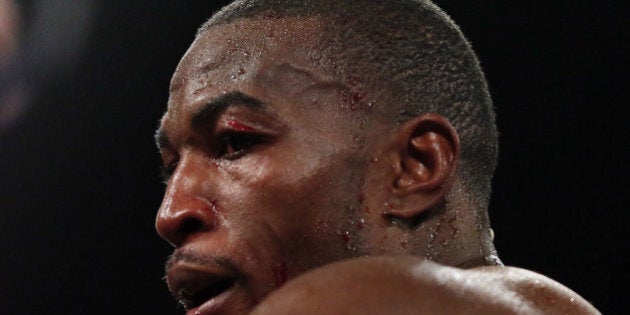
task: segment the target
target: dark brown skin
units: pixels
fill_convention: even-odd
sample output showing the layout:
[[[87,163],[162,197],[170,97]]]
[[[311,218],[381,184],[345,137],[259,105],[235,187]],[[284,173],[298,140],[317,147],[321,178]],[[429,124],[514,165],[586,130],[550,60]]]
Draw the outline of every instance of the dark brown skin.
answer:
[[[458,188],[457,167],[459,144],[457,133],[442,116],[427,113],[400,125],[390,123],[393,113],[381,112],[378,120],[366,120],[366,113],[351,110],[343,104],[342,90],[349,88],[308,58],[323,22],[316,19],[279,18],[271,21],[245,20],[212,28],[197,39],[183,58],[172,79],[168,109],[162,120],[158,136],[163,163],[170,174],[164,199],[156,219],[158,234],[177,248],[167,265],[167,282],[173,294],[185,304],[189,314],[246,314],[264,300],[259,311],[267,314],[298,313],[293,307],[316,312],[318,305],[325,305],[329,314],[366,314],[365,309],[379,310],[378,314],[405,314],[400,304],[409,305],[408,313],[418,314],[410,300],[417,302],[417,310],[435,311],[441,305],[479,311],[486,306],[502,311],[521,304],[515,297],[536,285],[531,279],[550,280],[532,273],[523,276],[506,268],[463,271],[427,262],[419,258],[392,259],[384,258],[353,260],[334,265],[328,264],[356,257],[413,254],[429,257],[443,264],[456,266],[475,259],[482,260],[481,242],[465,198],[452,193],[449,210],[426,221],[421,228],[407,229],[394,222],[405,222],[443,204],[446,196]],[[488,303],[496,296],[467,285],[466,277],[449,279],[449,286],[443,286],[438,277],[444,270],[476,278],[478,288],[489,284],[506,289],[505,306]],[[557,305],[573,306],[582,303],[577,294],[571,303],[563,286],[547,285]],[[383,283],[394,283],[383,300]],[[407,279],[415,265],[422,271]],[[523,295],[526,302],[536,304],[539,300]],[[283,288],[267,300],[263,299],[279,287]],[[438,241],[452,248],[433,246]],[[475,294],[460,294],[472,288]],[[333,294],[336,303],[327,303]],[[311,300],[302,302],[307,293]],[[364,288],[354,293],[350,288]]]

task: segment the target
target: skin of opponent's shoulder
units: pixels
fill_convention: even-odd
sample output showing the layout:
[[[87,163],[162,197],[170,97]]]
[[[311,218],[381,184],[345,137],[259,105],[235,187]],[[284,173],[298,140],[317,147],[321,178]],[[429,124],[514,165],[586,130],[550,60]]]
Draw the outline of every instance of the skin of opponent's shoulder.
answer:
[[[575,292],[563,285],[543,275],[527,270],[521,268],[504,266],[484,266],[462,271],[468,274],[473,278],[477,277],[480,279],[479,284],[488,283],[492,283],[497,289],[501,289],[504,294],[513,295],[513,298],[506,299],[506,303],[514,302],[521,303],[525,307],[523,312],[514,312],[517,313],[530,314],[534,313],[543,314],[601,314],[591,304]],[[454,268],[441,266],[441,268]],[[501,291],[495,293],[501,295]]]
[[[600,314],[596,309],[576,293],[555,281],[536,273],[519,268],[499,266],[486,266],[469,269],[462,269],[440,265],[415,256],[396,256],[392,257],[365,257],[347,260],[323,266],[297,277],[262,301],[252,314],[448,314]]]

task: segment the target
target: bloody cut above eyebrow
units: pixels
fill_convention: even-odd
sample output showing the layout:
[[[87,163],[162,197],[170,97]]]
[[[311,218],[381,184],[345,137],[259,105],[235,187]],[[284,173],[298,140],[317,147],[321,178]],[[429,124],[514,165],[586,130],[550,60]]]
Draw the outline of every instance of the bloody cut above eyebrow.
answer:
[[[213,99],[208,102],[197,111],[191,118],[191,126],[194,128],[204,125],[209,121],[215,118],[216,115],[221,111],[231,106],[237,105],[255,108],[261,108],[264,104],[262,101],[238,91],[235,91],[224,94]]]

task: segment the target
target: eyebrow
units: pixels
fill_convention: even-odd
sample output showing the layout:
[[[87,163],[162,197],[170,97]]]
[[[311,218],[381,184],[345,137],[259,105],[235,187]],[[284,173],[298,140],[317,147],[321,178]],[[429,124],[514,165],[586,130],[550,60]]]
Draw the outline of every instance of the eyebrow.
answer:
[[[191,126],[195,129],[205,125],[209,122],[215,119],[217,114],[229,107],[234,106],[243,106],[256,109],[260,109],[264,107],[265,103],[258,99],[238,91],[233,91],[222,95],[212,99],[200,108],[190,119]],[[155,131],[155,139],[158,149],[161,149],[165,147],[171,147],[171,143],[165,130],[160,127]]]
[[[235,91],[224,94],[209,101],[196,112],[192,117],[190,121],[193,128],[197,128],[205,124],[209,121],[215,118],[218,113],[229,107],[238,105],[256,109],[262,108],[264,104],[262,101],[238,91]]]

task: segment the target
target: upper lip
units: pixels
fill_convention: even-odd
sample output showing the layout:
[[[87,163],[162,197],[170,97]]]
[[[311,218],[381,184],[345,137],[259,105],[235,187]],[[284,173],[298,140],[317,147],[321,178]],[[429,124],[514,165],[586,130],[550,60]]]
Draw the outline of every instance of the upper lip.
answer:
[[[236,283],[237,277],[236,273],[216,262],[212,263],[206,262],[202,264],[184,261],[177,261],[168,264],[167,273],[167,283],[171,292],[178,301],[187,309],[192,309],[199,306],[205,302],[211,300],[217,296],[231,288]]]

